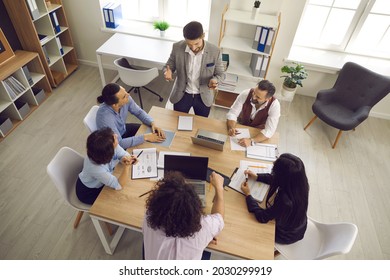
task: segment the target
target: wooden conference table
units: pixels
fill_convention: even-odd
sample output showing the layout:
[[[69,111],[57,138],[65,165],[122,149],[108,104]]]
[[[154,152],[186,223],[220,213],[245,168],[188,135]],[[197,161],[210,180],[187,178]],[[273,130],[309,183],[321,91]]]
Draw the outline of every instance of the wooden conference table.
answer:
[[[243,259],[274,259],[274,250],[275,226],[274,221],[264,224],[258,223],[253,214],[248,212],[244,196],[225,186],[224,196],[225,204],[225,227],[217,238],[217,245],[209,245],[207,250],[215,253]],[[145,202],[148,195],[139,196],[152,189],[155,183],[149,179],[130,180],[130,178],[121,191],[116,191],[110,188],[105,187],[91,208],[89,213],[107,254],[113,254],[125,228],[141,231],[145,210]],[[225,145],[223,152],[192,144],[190,137],[195,135],[198,128],[214,131],[220,133],[227,134],[225,121],[202,117],[194,116],[193,131],[177,131],[178,116],[188,114],[153,106],[149,113],[155,121],[157,125],[165,130],[175,131],[175,135],[170,147],[166,147],[149,143],[145,143],[135,148],[145,148],[156,147],[158,151],[169,151],[190,152],[192,156],[202,156],[209,157],[209,167],[230,177],[236,167],[239,167],[240,160],[245,159],[245,151],[231,151],[229,140]],[[104,230],[103,220],[119,226],[115,234],[111,237]],[[206,195],[207,201],[205,213],[210,213],[215,189],[211,187]],[[279,138],[277,133],[273,138],[269,139],[269,143],[277,144]],[[143,124],[137,134],[144,134],[147,127]],[[122,167],[119,163],[114,173],[118,175]],[[255,134],[255,129],[250,127],[251,136]]]

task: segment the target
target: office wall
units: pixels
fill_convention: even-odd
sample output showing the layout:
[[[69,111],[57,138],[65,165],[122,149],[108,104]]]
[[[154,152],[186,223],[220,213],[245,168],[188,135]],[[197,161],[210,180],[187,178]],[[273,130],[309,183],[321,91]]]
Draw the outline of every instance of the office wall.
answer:
[[[95,0],[63,0],[63,4],[65,8],[79,59],[81,63],[92,65],[96,65],[96,49],[113,34],[100,31],[101,21],[101,17],[99,1]],[[270,11],[276,7],[280,7],[282,17],[281,26],[274,51],[269,71],[267,78],[273,82],[279,91],[282,84],[280,69],[284,63],[283,61],[288,55],[306,0],[262,0],[262,7]],[[309,71],[309,78],[305,80],[303,88],[299,88],[297,94],[300,94],[315,97],[318,90],[331,87],[336,79],[336,75],[313,71]],[[219,43],[218,42],[221,19],[221,14],[226,3],[231,2],[228,0],[213,0],[210,18],[210,26],[209,41],[215,44]],[[371,115],[383,118],[390,119],[390,95],[389,95],[373,108]],[[240,5],[247,6],[254,1],[246,0],[242,1],[232,0],[232,5]],[[103,62],[109,62],[106,57]]]

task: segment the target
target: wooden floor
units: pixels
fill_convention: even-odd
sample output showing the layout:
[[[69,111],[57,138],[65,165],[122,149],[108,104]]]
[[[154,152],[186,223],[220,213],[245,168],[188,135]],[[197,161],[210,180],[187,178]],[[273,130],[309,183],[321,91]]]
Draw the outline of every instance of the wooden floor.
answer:
[[[97,68],[82,65],[77,71],[61,84],[45,102],[6,138],[0,144],[0,259],[141,259],[141,233],[126,231],[113,257],[106,254],[88,215],[84,215],[77,231],[72,226],[77,213],[64,202],[46,173],[46,166],[61,146],[69,146],[85,155],[85,142],[88,134],[82,120],[101,92],[101,84]],[[333,259],[390,259],[390,189],[389,185],[390,157],[390,121],[371,117],[353,132],[347,132],[343,134],[336,149],[331,149],[331,143],[337,134],[336,130],[327,126],[318,120],[305,132],[303,128],[312,116],[311,108],[313,97],[296,96],[289,109],[288,116],[281,117],[278,129],[280,133],[280,151],[292,153],[302,158],[305,164],[311,188],[310,192],[309,215],[315,219],[325,222],[349,221],[358,225],[359,233],[353,249],[348,255],[333,257]],[[153,105],[164,106],[172,85],[159,78],[150,87],[162,93],[165,99],[161,104],[156,97],[146,93],[143,99],[146,112]],[[214,107],[210,116],[224,119],[226,111]]]

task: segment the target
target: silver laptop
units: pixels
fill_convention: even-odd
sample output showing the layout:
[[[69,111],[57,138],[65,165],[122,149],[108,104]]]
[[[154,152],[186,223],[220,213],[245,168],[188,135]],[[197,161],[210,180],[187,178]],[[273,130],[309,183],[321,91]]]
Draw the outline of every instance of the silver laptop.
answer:
[[[172,155],[166,154],[164,157],[164,174],[169,171],[178,171],[182,173],[185,177],[187,182],[193,186],[195,191],[198,195],[204,208],[206,205],[206,182],[208,163],[208,158],[206,157],[185,156],[181,155]]]
[[[198,129],[197,133],[196,133],[195,137],[191,137],[192,143],[195,144],[207,147],[213,149],[223,151],[223,148],[227,140],[227,135],[217,133],[201,129]]]

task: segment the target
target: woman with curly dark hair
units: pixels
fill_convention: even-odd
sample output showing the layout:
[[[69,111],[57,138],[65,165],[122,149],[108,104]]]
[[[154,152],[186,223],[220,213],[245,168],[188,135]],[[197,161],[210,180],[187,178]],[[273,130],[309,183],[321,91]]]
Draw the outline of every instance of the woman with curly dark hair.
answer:
[[[156,186],[152,191],[147,200],[146,205],[146,213],[143,225],[145,259],[187,259],[201,259],[203,251],[212,240],[220,233],[224,226],[223,178],[214,172],[210,175],[210,183],[215,187],[215,196],[210,215],[204,215],[201,202],[193,187],[187,183],[181,173],[177,172],[169,172],[164,178],[157,182]]]
[[[266,209],[260,208],[257,202],[250,194],[250,190],[245,181],[241,186],[242,190],[246,196],[246,201],[249,212],[254,213],[257,220],[261,223],[266,223],[275,218],[276,226],[275,239],[276,243],[285,244],[291,244],[303,238],[307,227],[307,214],[309,191],[309,186],[303,162],[297,156],[287,153],[283,153],[275,162],[271,174],[255,174],[251,171],[244,171],[249,177],[270,185],[270,188],[266,198]]]

